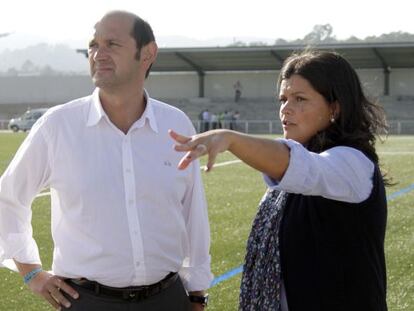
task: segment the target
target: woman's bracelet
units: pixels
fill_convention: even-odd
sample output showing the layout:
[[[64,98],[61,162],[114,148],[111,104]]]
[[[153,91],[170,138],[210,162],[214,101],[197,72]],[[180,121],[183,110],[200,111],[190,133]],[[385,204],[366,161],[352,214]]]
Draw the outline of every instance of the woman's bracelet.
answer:
[[[27,284],[38,274],[44,270],[40,267],[39,267],[37,268],[36,268],[29,272],[25,275],[24,274],[23,280],[24,278],[24,283]]]

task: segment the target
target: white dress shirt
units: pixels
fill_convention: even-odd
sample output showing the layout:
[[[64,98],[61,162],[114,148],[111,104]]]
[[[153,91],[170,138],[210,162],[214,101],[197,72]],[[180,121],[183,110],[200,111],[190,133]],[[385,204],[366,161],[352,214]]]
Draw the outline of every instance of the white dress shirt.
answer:
[[[269,188],[282,190],[292,193],[320,196],[330,199],[352,203],[359,203],[367,199],[372,191],[373,185],[374,163],[360,151],[353,148],[342,146],[335,147],[318,154],[318,153],[309,152],[304,146],[294,140],[282,139],[277,140],[287,145],[290,150],[290,158],[288,167],[282,179],[278,181],[264,175],[264,179]],[[281,289],[281,311],[288,311],[288,307],[285,288],[282,280]]]
[[[192,123],[184,113],[173,107],[150,98],[146,92],[147,105],[141,118],[135,122],[126,134],[113,125],[101,106],[98,89],[91,95],[51,109],[36,123],[0,180],[0,261],[13,258],[22,263],[40,263],[38,248],[32,237],[31,216],[31,204],[36,194],[46,187],[51,188],[52,232],[54,246],[52,271],[56,274],[64,277],[75,278],[83,277],[109,286],[120,287],[153,284],[172,272],[178,271],[188,291],[207,289],[212,279],[209,250],[210,236],[206,203],[198,161],[194,161],[188,170],[178,170],[177,165],[182,155],[173,149],[173,142],[167,133],[170,128],[186,135],[194,134]]]

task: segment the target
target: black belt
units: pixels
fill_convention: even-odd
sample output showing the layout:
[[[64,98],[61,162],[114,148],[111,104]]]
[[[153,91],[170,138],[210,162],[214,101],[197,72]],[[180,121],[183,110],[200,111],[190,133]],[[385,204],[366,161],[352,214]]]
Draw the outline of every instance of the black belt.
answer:
[[[99,296],[99,295],[126,300],[137,301],[146,299],[150,297],[158,294],[172,285],[178,278],[178,274],[171,272],[163,279],[157,283],[146,286],[135,286],[120,288],[112,287],[101,284],[95,281],[91,281],[86,279],[68,279],[68,281],[82,288],[92,291],[95,295]]]

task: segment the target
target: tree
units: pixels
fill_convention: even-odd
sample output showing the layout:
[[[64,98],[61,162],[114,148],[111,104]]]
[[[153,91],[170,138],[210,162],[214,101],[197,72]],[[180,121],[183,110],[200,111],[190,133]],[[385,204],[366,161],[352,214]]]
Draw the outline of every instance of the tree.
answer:
[[[329,24],[326,24],[322,25],[316,25],[314,26],[312,31],[303,38],[303,42],[306,44],[326,43],[335,42],[337,41],[335,37],[333,35],[332,37],[333,31],[333,27]]]
[[[406,32],[397,31],[399,32],[392,32],[387,34],[383,34],[377,37],[375,36],[370,36],[365,38],[366,43],[367,42],[405,42],[409,41],[410,42],[414,41],[414,35]]]
[[[241,41],[234,41],[234,42],[228,45],[228,47],[245,47],[246,45],[246,43]]]
[[[6,37],[12,34],[13,33],[8,32],[10,33],[0,33],[0,39],[2,37]]]
[[[269,45],[265,42],[261,41],[251,41],[253,42],[249,42],[249,46],[254,47],[265,46]]]
[[[49,76],[56,75],[56,71],[49,65],[47,65],[43,66],[40,70],[40,75],[47,76]]]
[[[352,36],[350,37],[349,38],[342,41],[342,42],[347,43],[360,43],[364,41],[354,36]]]
[[[369,36],[364,39],[357,38],[356,36],[352,36],[346,39],[342,40],[338,40],[333,34],[333,28],[330,24],[326,24],[322,25],[318,24],[314,26],[312,31],[306,35],[305,35],[303,39],[297,39],[289,41],[282,39],[276,39],[275,45],[293,44],[291,45],[313,45],[327,43],[353,43],[376,42],[414,42],[414,34],[409,33],[400,31],[383,34],[379,36]]]
[[[290,43],[286,40],[281,38],[279,38],[275,40],[275,45],[285,45]]]
[[[7,76],[18,76],[18,70],[16,68],[12,67],[8,69],[6,73]]]
[[[21,69],[21,71],[25,73],[32,73],[37,71],[37,68],[31,60],[27,60],[22,64]]]

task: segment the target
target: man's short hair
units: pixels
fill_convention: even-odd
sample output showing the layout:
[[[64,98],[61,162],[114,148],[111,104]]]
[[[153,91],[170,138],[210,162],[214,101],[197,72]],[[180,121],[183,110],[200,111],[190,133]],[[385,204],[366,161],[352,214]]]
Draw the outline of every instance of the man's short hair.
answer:
[[[142,47],[143,47],[152,42],[155,42],[155,37],[152,29],[148,22],[147,22],[136,15],[133,15],[134,21],[133,27],[132,29],[131,36],[135,39],[137,48],[136,59],[139,60],[140,58],[140,54]],[[146,73],[146,78],[147,78],[150,72],[152,65],[153,64],[151,64]]]

